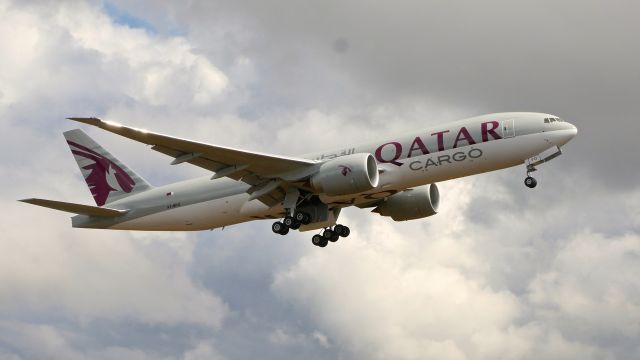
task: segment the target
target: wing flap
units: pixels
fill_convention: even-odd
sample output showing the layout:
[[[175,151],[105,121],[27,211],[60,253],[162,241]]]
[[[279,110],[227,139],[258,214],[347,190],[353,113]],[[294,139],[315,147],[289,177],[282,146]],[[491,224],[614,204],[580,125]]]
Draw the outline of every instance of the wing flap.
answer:
[[[24,199],[19,201],[35,205],[71,213],[91,216],[104,217],[117,217],[125,214],[128,210],[120,210],[73,203],[35,198],[31,198],[29,199]]]

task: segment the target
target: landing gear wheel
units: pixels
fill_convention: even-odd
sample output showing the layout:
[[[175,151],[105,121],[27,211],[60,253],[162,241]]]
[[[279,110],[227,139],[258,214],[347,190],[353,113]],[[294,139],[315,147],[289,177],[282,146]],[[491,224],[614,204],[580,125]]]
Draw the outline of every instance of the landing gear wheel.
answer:
[[[300,228],[301,224],[300,222],[295,222],[294,224],[290,226],[290,229],[293,230],[298,230]]]
[[[303,221],[305,217],[305,213],[301,212],[296,212],[294,215],[295,220],[299,222],[303,222]]]
[[[294,215],[294,219],[298,222],[304,225],[307,225],[311,223],[311,216],[308,214],[304,212],[296,212]]]
[[[296,220],[291,216],[286,216],[283,221],[284,225],[288,227],[292,227],[296,222]]]
[[[346,226],[338,224],[334,227],[333,231],[337,234],[342,237],[347,237],[350,233],[350,229]]]
[[[325,229],[322,235],[325,239],[329,241],[334,242],[338,240],[339,236],[336,232],[330,229]]]
[[[339,224],[334,226],[333,231],[341,237],[344,231],[344,226]]]
[[[524,181],[524,183],[527,187],[531,188],[535,188],[537,184],[537,183],[536,179],[530,176],[527,176]]]
[[[272,231],[277,234],[284,235],[285,235],[288,233],[289,229],[288,227],[283,224],[284,223],[277,221],[279,222],[274,222],[272,225]]]
[[[327,239],[326,239],[322,236],[318,234],[317,234],[312,237],[312,242],[315,246],[322,247],[326,247],[328,243]]]

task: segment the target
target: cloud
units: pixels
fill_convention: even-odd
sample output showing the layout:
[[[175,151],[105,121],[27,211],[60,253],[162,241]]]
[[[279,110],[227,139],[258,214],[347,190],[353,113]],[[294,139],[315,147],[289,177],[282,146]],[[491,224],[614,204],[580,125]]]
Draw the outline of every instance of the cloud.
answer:
[[[183,360],[208,360],[225,359],[208,343],[201,343],[193,349],[188,351],[184,354]]]
[[[188,345],[180,350],[160,352],[140,343],[127,346],[108,344],[109,336],[103,336],[103,343],[96,347],[94,339],[84,337],[84,330],[98,331],[96,324],[113,323],[113,329],[126,329],[133,325],[169,329],[187,324],[209,334],[220,328],[229,313],[228,305],[213,292],[200,286],[190,276],[190,265],[195,239],[194,235],[79,231],[70,228],[68,215],[27,207],[15,200],[33,195],[87,203],[89,198],[67,148],[59,136],[67,123],[57,120],[71,115],[70,109],[91,109],[91,115],[132,101],[147,107],[174,106],[179,103],[198,107],[209,103],[223,92],[227,78],[205,58],[194,53],[184,40],[159,38],[143,31],[115,24],[94,5],[80,2],[18,4],[4,1],[0,5],[1,17],[0,48],[4,54],[0,74],[2,89],[0,130],[7,135],[3,142],[0,168],[2,173],[0,202],[7,216],[0,223],[2,260],[0,264],[0,319],[3,329],[0,344],[3,355],[25,358],[158,358],[173,353],[179,354],[189,349]],[[209,345],[192,354],[215,353]],[[157,73],[165,74],[152,81],[148,81]]]
[[[109,346],[102,348],[92,348],[91,341],[87,341],[86,335],[81,332],[66,331],[56,327],[45,325],[36,325],[14,322],[0,322],[1,335],[0,342],[4,347],[16,350],[19,354],[8,352],[4,353],[0,352],[4,359],[67,359],[71,360],[88,358],[102,360],[130,359],[135,360],[158,359],[166,360],[179,358],[186,360],[213,359],[224,359],[210,343],[200,343],[176,356],[164,356],[153,349],[146,350],[134,349],[123,346]],[[85,348],[78,350],[78,343],[84,344]]]
[[[581,133],[569,147],[581,156],[568,165],[574,171],[586,170],[588,175],[602,183],[630,189],[639,183],[638,166],[634,136],[640,129],[635,119],[640,113],[633,100],[639,98],[637,64],[640,60],[640,49],[632,34],[636,33],[638,3],[621,0],[611,5],[595,2],[511,1],[495,0],[480,3],[399,1],[373,3],[358,1],[301,2],[284,0],[266,4],[260,1],[195,1],[187,8],[179,2],[167,2],[163,6],[172,19],[188,27],[190,40],[204,47],[226,35],[228,51],[241,53],[257,62],[259,82],[249,89],[252,109],[315,107],[333,109],[339,106],[368,107],[411,99],[431,101],[464,111],[466,116],[499,111],[537,111],[554,113],[576,124]],[[334,43],[341,40],[349,42],[348,54],[336,53]],[[166,22],[166,16],[151,16],[161,24]],[[213,50],[209,50],[219,59],[229,58]],[[614,139],[620,140],[615,148],[607,145]],[[618,161],[628,163],[628,167],[615,166]],[[212,32],[211,21],[217,24]],[[615,23],[601,20],[616,19]]]
[[[127,2],[120,1],[0,2],[0,131],[5,135],[0,146],[0,203],[5,213],[0,224],[0,358],[289,358],[449,358],[453,359],[638,358],[638,284],[636,280],[640,207],[635,136],[638,48],[635,3],[615,2],[611,4],[489,1],[481,5],[452,2],[273,2],[173,1]],[[481,113],[507,110],[536,110],[553,112],[579,125],[579,136],[565,147],[565,155],[540,168],[538,189],[523,189],[523,167],[441,183],[441,213],[429,219],[398,223],[361,209],[346,209],[339,220],[352,228],[352,236],[321,250],[310,245],[310,234],[293,233],[284,238],[271,234],[268,222],[257,222],[199,234],[111,232],[69,229],[68,216],[15,202],[18,198],[36,196],[86,203],[91,199],[59,133],[77,125],[61,120],[71,115],[94,115],[144,128],[218,144],[283,154],[299,154],[402,132]],[[141,145],[91,129],[89,134],[155,185],[206,173],[188,165],[168,167],[169,159]]]
[[[153,105],[206,105],[222,92],[228,83],[227,77],[207,60],[204,56],[196,54],[188,43],[182,38],[177,37],[165,39],[155,37],[146,31],[113,24],[112,19],[90,7],[74,5],[61,7],[58,17],[59,24],[74,24],[65,28],[77,46],[89,52],[94,51],[103,60],[106,67],[124,68],[129,75],[125,81],[126,87],[121,85],[120,90],[138,101],[145,101]]]
[[[617,237],[609,238],[599,234],[583,233],[576,235],[562,247],[547,270],[538,274],[530,285],[530,299],[540,311],[541,317],[547,317],[550,312],[555,315],[551,320],[554,324],[577,337],[586,337],[589,341],[600,336],[607,337],[619,336],[630,339],[636,337],[640,332],[639,323],[640,307],[636,300],[640,289],[640,283],[635,275],[639,269],[640,245],[640,235],[631,233]]]
[[[1,263],[0,300],[3,316],[27,316],[47,317],[52,311],[60,318],[68,318],[85,323],[97,319],[118,319],[139,321],[150,324],[163,324],[188,323],[219,328],[228,310],[222,300],[194,284],[188,276],[188,263],[194,242],[184,235],[173,234],[163,240],[160,236],[139,234],[135,235],[89,231],[77,231],[70,229],[64,215],[36,220],[44,214],[42,209],[41,213],[9,219],[2,226],[4,240],[0,246],[5,254],[11,254]],[[25,205],[11,200],[2,200],[3,208],[21,214]],[[166,242],[169,238],[180,243],[174,246]],[[38,221],[42,227],[29,226]]]
[[[637,320],[638,315],[637,292],[640,288],[635,278],[640,237],[635,233],[613,238],[591,233],[576,234],[567,239],[556,239],[558,250],[547,250],[543,236],[527,228],[528,214],[521,219],[505,217],[491,224],[476,224],[454,220],[453,213],[463,214],[470,205],[464,198],[475,200],[472,191],[474,186],[464,186],[464,180],[445,188],[441,213],[424,225],[403,225],[401,230],[392,222],[364,220],[369,230],[357,225],[358,232],[335,246],[304,256],[293,266],[279,273],[273,285],[274,291],[297,308],[299,314],[307,314],[336,345],[347,352],[349,358],[494,358],[527,359],[534,355],[546,358],[625,358],[637,352],[633,339],[638,335]],[[509,226],[528,235],[514,235],[507,230]],[[532,266],[537,267],[530,276],[525,276]]]

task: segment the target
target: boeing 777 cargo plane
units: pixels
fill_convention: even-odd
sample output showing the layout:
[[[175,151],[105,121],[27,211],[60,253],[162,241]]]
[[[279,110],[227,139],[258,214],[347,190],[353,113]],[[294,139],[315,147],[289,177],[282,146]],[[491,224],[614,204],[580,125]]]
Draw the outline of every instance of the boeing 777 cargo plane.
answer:
[[[173,157],[172,165],[187,163],[212,171],[212,175],[157,187],[152,186],[94,141],[80,129],[66,131],[64,135],[97,205],[93,206],[41,199],[27,199],[23,202],[77,214],[72,219],[72,226],[80,228],[164,231],[179,231],[212,229],[259,219],[279,219],[271,225],[274,233],[285,235],[291,230],[320,230],[312,238],[312,243],[320,248],[350,234],[350,228],[337,222],[342,207],[358,206],[400,222],[423,218],[437,214],[440,197],[436,183],[448,180],[524,164],[527,175],[523,183],[533,189],[537,182],[530,174],[541,164],[561,155],[561,147],[578,134],[575,126],[555,116],[547,114],[518,112],[484,115],[363,144],[344,144],[342,148],[298,156],[283,156],[242,150],[177,138],[94,118],[69,118],[75,121],[94,126],[148,145],[154,150]]]

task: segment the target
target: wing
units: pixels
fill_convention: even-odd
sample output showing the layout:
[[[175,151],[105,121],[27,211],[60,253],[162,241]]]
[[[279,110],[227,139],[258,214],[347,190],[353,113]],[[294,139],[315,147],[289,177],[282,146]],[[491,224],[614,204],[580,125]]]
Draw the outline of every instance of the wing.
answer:
[[[105,130],[151,146],[155,150],[174,158],[172,165],[183,163],[189,163],[216,173],[211,179],[227,177],[244,182],[252,186],[248,191],[255,198],[270,206],[277,204],[283,200],[288,182],[293,182],[302,179],[315,171],[317,162],[311,160],[273,155],[236,149],[188,140],[125,126],[96,118],[74,118],[68,119],[98,127]]]

